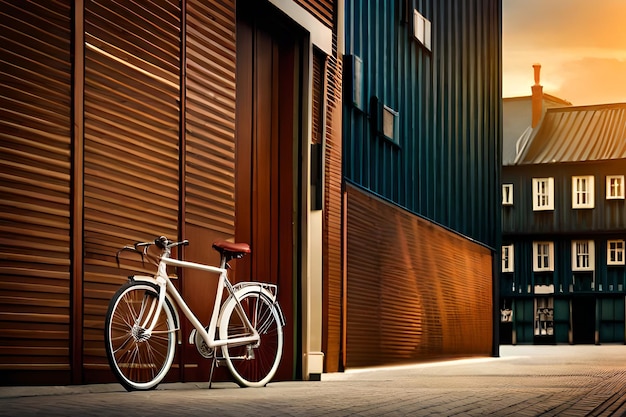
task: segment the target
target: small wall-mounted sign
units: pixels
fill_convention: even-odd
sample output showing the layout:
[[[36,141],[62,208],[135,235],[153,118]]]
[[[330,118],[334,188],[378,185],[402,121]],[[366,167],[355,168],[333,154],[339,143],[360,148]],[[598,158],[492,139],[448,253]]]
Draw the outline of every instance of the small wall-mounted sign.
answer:
[[[351,100],[353,106],[360,110],[364,110],[363,95],[363,64],[361,59],[355,55],[346,55],[344,58],[344,93],[347,98]]]
[[[386,138],[397,144],[399,143],[398,124],[398,119],[399,113],[396,111],[385,105],[384,104],[382,112],[382,132],[385,137]]]
[[[370,120],[372,128],[377,135],[389,141],[398,146],[400,145],[399,134],[399,112],[384,104],[374,95],[370,100]]]
[[[422,15],[416,10],[414,10],[414,22],[413,27],[414,37],[426,48],[430,51],[431,49],[431,22]]]

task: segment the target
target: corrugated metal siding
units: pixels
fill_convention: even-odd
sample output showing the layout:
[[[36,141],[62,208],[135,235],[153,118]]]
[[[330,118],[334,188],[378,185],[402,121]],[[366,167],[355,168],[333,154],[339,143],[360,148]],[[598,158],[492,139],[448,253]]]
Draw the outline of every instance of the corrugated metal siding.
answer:
[[[348,298],[347,357],[349,367],[389,364],[421,360],[444,355],[490,355],[492,345],[492,256],[489,250],[479,245],[353,187],[347,186],[347,247],[348,271],[347,294]]]
[[[495,0],[416,1],[418,11],[432,22],[432,52],[428,51],[412,38],[411,25],[403,22],[398,7],[402,2],[351,1],[346,2],[346,54],[359,56],[363,63],[363,110],[353,107],[350,100],[344,101],[345,174],[348,179],[415,212],[489,245],[495,245],[498,234],[494,221],[499,215],[499,169],[501,160],[500,47],[501,3]],[[368,101],[374,97],[399,112],[399,147],[371,133]]]
[[[311,137],[312,143],[317,144],[323,143],[323,126],[324,120],[322,116],[323,110],[324,90],[323,92],[325,76],[323,71],[325,64],[325,59],[324,55],[318,53],[314,53],[312,66],[313,68],[312,103],[312,132]]]
[[[179,106],[180,94],[179,90],[180,6],[178,1],[101,3],[88,0],[85,5],[85,123],[84,224],[84,349],[86,369],[108,369],[103,347],[103,323],[109,299],[126,274],[116,267],[115,253],[124,244],[153,238],[160,235],[176,238],[178,234],[178,170]]]
[[[0,71],[6,111],[1,118],[3,175],[7,198],[2,200],[2,231],[16,243],[1,261],[0,297],[8,308],[2,313],[4,353],[18,351],[28,356],[6,356],[0,366],[4,383],[18,381],[8,368],[58,370],[64,375],[50,380],[36,379],[38,383],[89,383],[111,378],[102,347],[102,326],[108,300],[128,272],[143,269],[139,261],[120,271],[113,258],[120,245],[161,235],[178,236],[179,216],[186,216],[185,229],[193,236],[233,236],[234,223],[235,2],[188,0],[187,28],[182,32],[180,1],[75,2],[0,2],[2,52],[11,64]],[[323,254],[333,263],[324,270],[333,284],[330,321],[338,322],[341,294],[341,151],[340,104],[341,79],[328,80],[327,96],[328,114],[318,114],[319,123],[326,116],[327,184],[334,194],[327,194],[326,237],[330,249]],[[74,96],[71,75],[72,30],[76,30],[74,40],[82,39],[84,27],[85,44],[84,120],[82,116],[82,55],[77,63]],[[320,0],[298,3],[331,28],[334,2]],[[84,246],[71,253],[70,228],[76,226],[72,236],[81,236],[83,191],[84,195]],[[179,184],[183,171],[187,195],[179,202]],[[185,84],[181,78],[180,56],[187,55]],[[72,155],[84,180],[71,176]],[[180,110],[185,109],[187,131],[180,133]],[[341,63],[331,58],[335,78],[341,73]],[[81,285],[70,286],[71,271],[75,272]],[[186,292],[194,292],[197,283],[187,280]],[[337,356],[339,343],[333,342],[331,357]],[[71,348],[84,346],[82,353],[71,354]],[[34,383],[23,371],[20,381]],[[179,153],[188,165],[179,169]],[[70,202],[74,201],[77,217],[72,217]],[[78,291],[73,304],[69,298],[72,289]],[[77,118],[72,133],[72,110]],[[179,138],[187,145],[181,154]],[[186,87],[182,102],[180,85]],[[188,46],[181,54],[181,43]]]
[[[187,5],[187,64],[186,153],[186,222],[195,226],[234,236],[235,188],[235,57],[236,53],[235,38],[235,12],[234,3],[214,2],[188,0]]]
[[[235,21],[235,1],[186,0],[186,61],[185,146],[185,165],[184,180],[185,195],[184,208],[184,237],[192,243],[185,249],[184,259],[215,266],[219,261],[219,255],[209,247],[212,242],[219,239],[232,239],[235,233],[235,75],[236,68]],[[187,269],[181,271],[180,289],[187,303],[198,317],[210,317],[214,303],[206,299],[216,292],[217,281],[202,271]],[[194,345],[183,344],[181,351],[185,363],[183,380],[204,380],[210,372],[210,362],[199,356]],[[187,338],[193,326],[183,322],[182,327],[183,338]],[[214,380],[229,378],[225,369],[214,374]]]
[[[333,27],[334,13],[334,5],[335,1],[331,0],[293,0],[305,9],[319,20],[326,26],[331,28]]]
[[[70,103],[71,89],[71,2],[24,2],[0,1],[0,83],[2,90],[0,97],[0,176],[1,180],[0,229],[2,252],[0,259],[0,335],[0,374],[4,384],[10,381],[24,383],[24,379],[12,379],[13,371],[62,371],[56,378],[57,383],[69,383],[70,356],[70,209],[71,113]]]
[[[342,351],[342,325],[343,315],[342,238],[343,215],[342,206],[342,164],[341,99],[342,89],[341,78],[342,70],[341,61],[332,56],[327,58],[326,71],[325,92],[326,110],[320,122],[325,124],[325,168],[323,242],[324,278],[325,328],[326,334],[324,347],[326,372],[332,372],[340,370],[343,366]]]
[[[536,134],[532,139],[518,164],[529,164],[575,162],[601,160],[626,159],[626,103],[604,105],[558,108],[548,109]]]

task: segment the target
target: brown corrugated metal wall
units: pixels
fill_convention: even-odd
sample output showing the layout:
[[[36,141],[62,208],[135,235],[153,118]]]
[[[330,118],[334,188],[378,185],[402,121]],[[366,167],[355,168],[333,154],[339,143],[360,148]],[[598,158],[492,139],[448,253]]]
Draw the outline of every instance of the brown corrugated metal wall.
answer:
[[[235,188],[235,145],[234,141],[235,131],[235,14],[234,1],[228,2],[187,0],[186,99],[186,216],[187,225],[218,231],[230,236],[234,236]]]
[[[143,268],[138,261],[118,270],[114,254],[123,244],[160,235],[189,238],[193,245],[186,249],[185,259],[216,263],[210,243],[215,238],[233,238],[235,223],[235,107],[236,31],[235,1],[190,0],[103,2],[94,0],[13,2],[0,0],[2,65],[0,80],[3,88],[0,150],[3,196],[1,207],[3,246],[1,258],[0,371],[3,383],[84,383],[112,380],[102,345],[102,327],[109,298],[129,273]],[[324,270],[326,280],[332,279],[329,325],[329,358],[338,363],[340,328],[336,315],[341,308],[340,186],[341,182],[340,67],[333,57],[327,67],[335,71],[325,90],[328,115],[317,114],[317,123],[327,123],[326,132],[326,157],[331,165],[326,171],[326,208],[332,206],[325,217],[325,255],[333,264]],[[187,274],[182,290],[194,308],[205,301],[206,280]],[[327,26],[333,27],[333,1],[297,1]],[[175,364],[194,362],[186,345]],[[172,378],[196,378],[174,371]]]
[[[308,11],[329,28],[333,28],[334,14],[334,0],[293,0]]]
[[[325,355],[325,372],[334,372],[342,370],[345,364],[343,354],[344,344],[343,340],[344,326],[343,276],[342,219],[342,116],[341,95],[342,89],[341,78],[342,70],[341,61],[332,56],[328,56],[323,73],[325,77],[324,86],[324,94],[325,106],[321,122],[325,129],[324,165],[325,173],[323,240],[323,291],[324,314],[323,320],[324,326],[323,348]],[[336,48],[336,43],[332,46]]]
[[[103,348],[103,321],[111,294],[124,281],[127,274],[117,268],[115,254],[118,249],[129,242],[145,240],[160,235],[176,238],[178,234],[178,203],[179,77],[180,11],[178,2],[160,2],[150,5],[140,1],[127,1],[122,3],[86,1],[85,6],[85,97],[84,148],[84,357],[85,369],[108,368]]]
[[[70,230],[71,110],[69,97],[71,93],[71,10],[69,2],[18,3],[11,1],[0,1],[0,83],[2,90],[0,105],[3,114],[0,118],[0,170],[1,180],[0,223],[1,227],[0,288],[0,380],[24,383],[36,377],[41,384],[52,380],[58,383],[70,383]]]
[[[431,359],[437,355],[490,355],[492,338],[492,256],[490,250],[467,239],[383,201],[352,186],[347,186],[347,367],[353,367],[400,363]]]
[[[210,243],[218,239],[232,239],[235,232],[235,59],[236,52],[235,33],[235,2],[186,0],[186,79],[184,151],[184,237],[193,243],[185,249],[184,259],[214,265],[220,261],[217,252],[211,249]],[[182,271],[181,289],[185,300],[202,321],[208,322],[213,306],[209,301],[215,293],[217,280],[200,271],[190,270]],[[184,380],[201,380],[206,378],[210,371],[210,362],[200,357],[195,346],[184,343]],[[187,339],[192,327],[183,320],[183,339]],[[215,374],[216,378],[221,378],[223,374]]]

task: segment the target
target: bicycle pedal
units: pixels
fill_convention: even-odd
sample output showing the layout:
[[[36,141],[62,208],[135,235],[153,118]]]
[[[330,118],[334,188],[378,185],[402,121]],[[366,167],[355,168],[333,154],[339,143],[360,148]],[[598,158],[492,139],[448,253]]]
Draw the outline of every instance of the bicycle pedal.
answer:
[[[253,345],[247,345],[246,350],[246,359],[249,360],[254,360],[255,358],[254,350],[252,346]]]

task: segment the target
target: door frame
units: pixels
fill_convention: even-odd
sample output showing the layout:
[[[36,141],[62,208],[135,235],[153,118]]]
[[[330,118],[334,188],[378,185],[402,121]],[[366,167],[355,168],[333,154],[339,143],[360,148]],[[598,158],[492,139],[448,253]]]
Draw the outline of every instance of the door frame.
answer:
[[[294,169],[298,174],[298,183],[294,184],[300,209],[294,227],[297,232],[294,242],[295,251],[293,258],[300,261],[293,264],[300,270],[296,272],[300,279],[294,286],[294,298],[300,301],[293,313],[300,326],[296,331],[295,339],[298,346],[294,346],[295,362],[296,376],[306,380],[319,379],[324,368],[323,337],[322,321],[323,317],[322,283],[323,275],[322,240],[323,210],[311,210],[312,191],[311,186],[311,153],[313,116],[313,53],[316,48],[328,55],[332,54],[332,30],[321,23],[318,19],[292,0],[268,0],[267,2],[293,20],[303,33],[301,48],[302,63],[301,84],[301,95],[298,99],[300,106],[299,122],[300,132],[294,132],[299,139],[299,143],[293,143],[299,150],[299,158],[295,161]]]
[[[301,290],[299,295],[301,300],[300,310],[302,326],[300,330],[302,343],[300,365],[302,369],[302,380],[319,380],[324,369],[323,336],[323,232],[323,210],[312,210],[313,191],[311,187],[312,154],[311,150],[313,118],[313,60],[314,48],[317,48],[327,55],[332,55],[332,30],[321,23],[318,19],[292,0],[270,0],[268,1],[296,22],[305,32],[302,48],[303,63],[302,67],[301,128],[300,152],[301,192],[300,233],[299,237]],[[326,121],[323,117],[321,123],[325,125]]]

